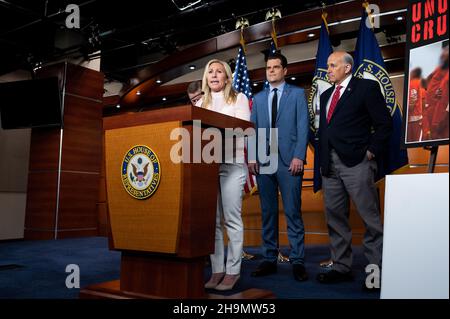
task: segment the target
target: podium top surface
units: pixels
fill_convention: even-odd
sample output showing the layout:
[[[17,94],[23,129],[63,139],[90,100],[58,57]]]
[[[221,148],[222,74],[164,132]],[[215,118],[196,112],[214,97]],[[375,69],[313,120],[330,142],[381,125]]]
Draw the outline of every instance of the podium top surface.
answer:
[[[244,130],[254,126],[251,122],[229,116],[202,108],[189,105],[184,105],[186,106],[171,107],[141,112],[129,113],[108,117],[103,119],[104,130],[108,130],[142,125],[166,122],[174,121],[187,122],[195,120],[200,120],[203,124],[219,128],[241,128]]]

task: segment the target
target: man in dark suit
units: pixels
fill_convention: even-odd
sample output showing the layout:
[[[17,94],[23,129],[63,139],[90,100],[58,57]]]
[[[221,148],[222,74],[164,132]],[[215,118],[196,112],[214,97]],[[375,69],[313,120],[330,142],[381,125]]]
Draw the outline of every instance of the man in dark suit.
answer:
[[[352,77],[353,59],[349,53],[337,51],[330,55],[328,59],[328,73],[329,79],[334,85],[320,96],[321,109],[319,131],[319,146],[320,166],[323,182],[323,191],[326,216],[330,239],[332,263],[330,271],[318,274],[317,280],[322,283],[329,283],[352,280],[351,265],[352,265],[351,230],[349,223],[349,200],[351,199],[364,222],[366,229],[363,242],[364,253],[370,263],[381,267],[383,232],[380,215],[378,196],[374,182],[377,166],[375,159],[383,153],[392,130],[392,120],[378,83],[374,81]]]
[[[202,82],[199,80],[189,83],[187,89],[187,94],[189,98],[190,102],[192,106],[195,106],[198,101],[203,97],[204,93],[202,90]]]
[[[257,94],[254,98],[251,119],[258,131],[257,135],[260,137],[259,131],[266,131],[266,136],[258,145],[263,154],[270,154],[269,164],[260,156],[252,162],[251,155],[249,151],[249,171],[256,175],[262,212],[262,235],[263,243],[262,247],[264,260],[251,275],[256,277],[268,275],[277,272],[278,244],[278,189],[280,189],[283,205],[288,227],[287,228],[288,237],[291,248],[289,259],[293,266],[293,274],[295,279],[299,281],[307,281],[307,275],[304,265],[304,227],[301,215],[301,186],[308,139],[308,113],[305,95],[303,89],[287,84],[284,79],[287,72],[287,60],[282,54],[274,54],[268,58],[266,66],[266,75],[270,87]],[[271,165],[273,170],[266,168]]]

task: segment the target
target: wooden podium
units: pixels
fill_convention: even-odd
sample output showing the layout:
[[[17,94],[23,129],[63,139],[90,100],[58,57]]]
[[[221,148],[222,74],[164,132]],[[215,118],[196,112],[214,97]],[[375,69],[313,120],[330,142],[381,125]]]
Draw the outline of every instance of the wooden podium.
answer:
[[[94,285],[81,290],[80,298],[217,298],[217,295],[206,295],[204,287],[204,265],[205,257],[214,252],[215,221],[217,198],[218,172],[219,164],[200,161],[195,162],[195,156],[192,151],[194,143],[201,143],[201,147],[211,141],[202,141],[198,133],[210,127],[217,128],[223,132],[225,128],[252,128],[252,123],[196,107],[182,106],[143,112],[125,114],[104,119],[107,191],[110,227],[110,248],[122,251],[120,280]],[[137,150],[136,146],[148,147],[160,162],[154,165],[153,172],[160,174],[156,191],[148,199],[135,199],[143,193],[133,191],[129,193],[123,183],[127,173],[125,168],[128,156]],[[171,150],[178,141],[175,134],[171,140],[171,134],[181,131],[188,134],[182,137],[188,138],[191,162],[174,163],[171,159]],[[273,296],[271,292],[252,289],[235,297],[265,298]],[[195,120],[201,121],[201,127],[195,124]]]

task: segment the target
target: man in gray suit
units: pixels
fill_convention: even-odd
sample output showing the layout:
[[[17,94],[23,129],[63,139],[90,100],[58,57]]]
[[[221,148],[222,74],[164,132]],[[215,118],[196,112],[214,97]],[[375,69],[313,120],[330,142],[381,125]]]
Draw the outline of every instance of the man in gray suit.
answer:
[[[301,188],[308,138],[309,127],[307,105],[303,89],[286,84],[284,79],[287,73],[287,59],[282,55],[277,53],[269,56],[266,67],[266,75],[270,87],[257,94],[254,98],[251,119],[259,133],[261,129],[266,132],[266,138],[257,144],[259,149],[258,154],[264,149],[263,153],[272,153],[271,157],[278,164],[276,170],[269,173],[264,173],[265,162],[261,156],[252,160],[249,153],[249,171],[257,176],[257,181],[262,212],[262,248],[264,260],[251,275],[256,277],[269,275],[277,271],[278,241],[278,188],[281,193],[287,224],[288,237],[291,248],[289,259],[293,266],[293,273],[295,280],[304,281],[308,278],[304,265],[304,227],[301,215]],[[262,139],[257,135],[258,141]]]
[[[329,272],[320,273],[317,277],[318,282],[325,284],[352,280],[352,250],[351,246],[352,236],[349,220],[350,199],[353,201],[366,227],[363,244],[365,254],[370,264],[381,266],[383,233],[378,202],[378,196],[374,181],[377,169],[376,157],[380,157],[386,150],[387,142],[392,131],[392,120],[378,83],[372,80],[360,79],[352,76],[353,60],[352,56],[346,52],[338,51],[331,54],[328,59],[328,74],[330,81],[335,84],[320,96],[321,109],[319,131],[319,155],[323,186],[324,201],[331,246],[331,252],[333,263]]]

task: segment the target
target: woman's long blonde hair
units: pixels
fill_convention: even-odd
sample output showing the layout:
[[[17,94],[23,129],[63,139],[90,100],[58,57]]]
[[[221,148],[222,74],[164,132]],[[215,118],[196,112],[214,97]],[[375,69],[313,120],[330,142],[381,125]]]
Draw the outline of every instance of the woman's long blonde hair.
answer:
[[[211,89],[209,88],[207,79],[208,73],[210,66],[214,63],[218,63],[222,64],[225,70],[227,76],[227,80],[225,86],[223,90],[225,100],[227,104],[232,104],[236,103],[238,93],[234,89],[232,85],[232,78],[233,80],[231,69],[229,65],[225,62],[217,59],[213,59],[206,64],[202,80],[202,90],[204,93],[203,100],[201,106],[203,108],[208,108],[212,101]]]

